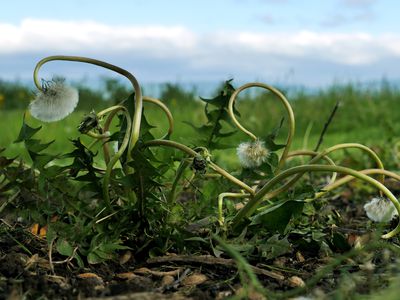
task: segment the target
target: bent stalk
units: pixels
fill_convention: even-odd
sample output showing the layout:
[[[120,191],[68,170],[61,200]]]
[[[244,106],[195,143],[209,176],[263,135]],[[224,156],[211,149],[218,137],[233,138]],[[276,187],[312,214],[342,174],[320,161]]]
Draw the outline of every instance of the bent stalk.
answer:
[[[323,165],[304,165],[302,166],[298,166],[284,171],[272,179],[260,189],[257,193],[237,214],[232,221],[231,227],[234,228],[246,217],[250,216],[256,209],[263,199],[263,198],[273,186],[277,184],[286,178],[299,173],[312,172],[337,172],[352,176],[362,180],[372,185],[382,191],[385,196],[393,203],[398,213],[400,214],[400,204],[396,198],[382,183],[358,171],[346,167]],[[400,232],[400,221],[395,229],[386,234],[383,235],[382,238],[389,238],[394,236]]]
[[[77,56],[49,56],[39,61],[36,66],[34,70],[33,76],[34,82],[37,88],[42,91],[42,87],[38,78],[38,74],[41,67],[46,63],[52,61],[66,61],[79,62],[86,63],[102,67],[113,71],[126,77],[132,84],[133,88],[135,92],[135,110],[133,114],[133,125],[131,129],[129,142],[128,149],[128,158],[132,159],[131,158],[131,151],[134,147],[139,137],[140,128],[143,102],[142,97],[140,86],[136,78],[129,72],[117,66],[110,64],[106,62],[90,58]]]
[[[231,97],[229,101],[228,108],[229,114],[232,120],[239,129],[243,132],[249,136],[254,140],[257,140],[257,137],[251,132],[242,126],[236,118],[234,114],[233,108],[234,102],[239,93],[248,88],[253,87],[258,87],[263,88],[268,90],[278,97],[278,98],[283,104],[288,114],[289,129],[285,147],[279,162],[278,166],[278,170],[283,166],[286,160],[288,152],[289,152],[294,134],[295,130],[295,119],[294,114],[292,108],[290,104],[284,95],[278,90],[273,87],[266,84],[256,82],[254,83],[249,83],[242,86],[235,90]]]

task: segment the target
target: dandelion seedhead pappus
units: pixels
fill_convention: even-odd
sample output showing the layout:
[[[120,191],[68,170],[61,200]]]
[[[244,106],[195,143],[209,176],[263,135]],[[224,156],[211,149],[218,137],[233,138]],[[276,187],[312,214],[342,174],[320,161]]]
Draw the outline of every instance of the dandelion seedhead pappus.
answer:
[[[375,222],[382,222],[386,223],[391,221],[398,214],[395,207],[391,201],[383,197],[376,197],[371,200],[371,201],[364,205],[364,209],[369,219],[370,219]]]
[[[45,82],[42,86],[42,90],[38,91],[34,100],[30,103],[29,108],[31,115],[37,119],[46,122],[53,122],[58,121],[66,117],[73,112],[79,100],[79,96],[78,92],[75,88],[68,86],[61,80],[57,79],[49,82]]]
[[[261,141],[257,139],[257,140],[250,142],[244,142],[240,144],[237,148],[237,154],[240,163],[243,167],[248,168],[255,168],[261,166],[262,163],[265,162],[269,154],[269,150],[265,148],[265,142]]]

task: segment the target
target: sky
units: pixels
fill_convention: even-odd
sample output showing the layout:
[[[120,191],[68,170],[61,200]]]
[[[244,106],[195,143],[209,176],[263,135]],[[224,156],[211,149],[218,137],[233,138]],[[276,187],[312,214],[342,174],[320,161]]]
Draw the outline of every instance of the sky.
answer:
[[[3,1],[0,13],[0,80],[30,80],[34,66],[42,58],[49,55],[69,55],[86,56],[106,61],[126,69],[133,73],[141,83],[177,82],[182,83],[220,82],[232,78],[239,81],[260,81],[271,84],[298,85],[316,87],[347,81],[366,82],[384,79],[400,82],[400,1],[392,0],[225,0],[114,0],[24,1]],[[97,67],[65,62],[51,62],[43,67],[40,76],[47,78],[56,74],[72,80],[112,75],[111,71],[101,70]]]

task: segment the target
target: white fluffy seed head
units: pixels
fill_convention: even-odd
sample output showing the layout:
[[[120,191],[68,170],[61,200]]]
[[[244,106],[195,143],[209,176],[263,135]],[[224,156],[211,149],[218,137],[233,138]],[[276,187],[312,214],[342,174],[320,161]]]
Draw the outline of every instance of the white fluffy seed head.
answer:
[[[64,118],[73,112],[79,100],[78,92],[75,88],[65,85],[62,81],[58,80],[52,82],[45,87],[37,93],[35,99],[30,103],[29,108],[31,115],[37,119],[46,122],[52,122],[60,120]]]
[[[395,207],[391,201],[385,198],[381,197],[376,197],[371,200],[371,201],[364,205],[364,210],[365,210],[368,217],[370,219],[375,222],[388,222],[392,220],[398,213]]]
[[[258,140],[251,142],[244,142],[240,144],[237,148],[237,154],[241,165],[246,168],[253,168],[258,167],[264,162],[265,162],[269,154],[269,150],[265,148],[265,142]]]

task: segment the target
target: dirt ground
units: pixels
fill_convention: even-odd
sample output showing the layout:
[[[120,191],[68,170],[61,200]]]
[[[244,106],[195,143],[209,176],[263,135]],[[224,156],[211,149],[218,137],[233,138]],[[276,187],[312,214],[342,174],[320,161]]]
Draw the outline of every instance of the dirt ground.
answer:
[[[182,255],[174,253],[138,261],[129,250],[121,251],[118,260],[89,266],[83,269],[79,267],[72,261],[48,252],[49,248],[45,239],[31,233],[29,228],[2,220],[3,229],[0,238],[0,299],[120,299],[225,299],[236,295],[245,299],[267,299],[258,292],[244,289],[241,275],[234,260],[228,257],[216,257],[208,253],[199,253],[191,255]],[[252,269],[263,286],[269,290],[283,292],[301,288],[307,283],[312,282],[312,286],[298,294],[311,295],[316,299],[323,299],[329,296],[331,292],[339,287],[353,293],[367,294],[376,288],[380,288],[390,280],[387,269],[396,259],[395,253],[375,250],[363,253],[362,258],[347,257],[336,263],[330,256],[303,251],[293,248],[292,252],[267,261],[249,261]],[[335,200],[336,206],[331,207],[332,211],[337,210],[346,226],[334,226],[326,229],[340,232],[345,238],[345,245],[350,250],[367,244],[372,232],[364,227],[367,221],[361,205],[354,204],[346,198],[348,191],[344,191],[339,202]],[[354,285],[345,288],[340,280],[344,266],[347,274],[358,274],[350,280]],[[327,268],[321,278],[316,278],[322,268]],[[334,255],[346,255],[346,252],[338,250]],[[393,225],[398,221],[394,220]]]

